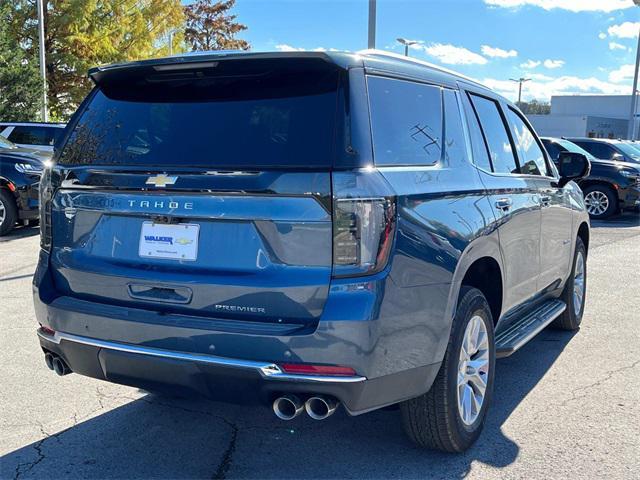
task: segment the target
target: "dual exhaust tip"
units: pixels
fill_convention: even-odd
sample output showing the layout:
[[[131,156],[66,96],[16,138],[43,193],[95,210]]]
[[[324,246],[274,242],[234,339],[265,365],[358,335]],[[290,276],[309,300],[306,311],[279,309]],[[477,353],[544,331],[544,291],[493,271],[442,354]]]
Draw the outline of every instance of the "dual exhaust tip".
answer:
[[[339,406],[339,402],[335,398],[322,395],[311,396],[304,403],[298,396],[291,394],[287,394],[275,399],[273,403],[273,410],[277,417],[283,420],[292,420],[304,411],[312,418],[316,420],[324,420],[333,414]]]
[[[45,362],[47,367],[58,375],[63,376],[71,373],[71,370],[64,360],[60,357],[52,353],[48,352],[45,355]]]

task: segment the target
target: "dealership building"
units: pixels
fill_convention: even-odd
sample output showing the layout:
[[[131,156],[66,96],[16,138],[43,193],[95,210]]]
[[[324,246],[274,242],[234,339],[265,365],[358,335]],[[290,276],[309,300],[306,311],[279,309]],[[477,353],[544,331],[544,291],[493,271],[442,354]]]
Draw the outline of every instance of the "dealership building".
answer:
[[[563,137],[626,138],[631,106],[631,95],[560,95],[551,97],[551,111],[549,115],[527,115],[539,135],[544,136]],[[639,139],[640,117],[640,102],[636,103],[635,139]]]

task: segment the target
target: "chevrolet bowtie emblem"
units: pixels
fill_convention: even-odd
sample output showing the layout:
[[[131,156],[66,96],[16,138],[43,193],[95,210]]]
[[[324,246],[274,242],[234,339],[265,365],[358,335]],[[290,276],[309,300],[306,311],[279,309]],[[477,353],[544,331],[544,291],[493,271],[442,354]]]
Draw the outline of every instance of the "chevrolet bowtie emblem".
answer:
[[[168,176],[164,174],[160,174],[160,175],[149,177],[145,183],[149,185],[153,185],[160,188],[164,187],[168,185],[173,185],[176,181],[178,177],[176,176]]]

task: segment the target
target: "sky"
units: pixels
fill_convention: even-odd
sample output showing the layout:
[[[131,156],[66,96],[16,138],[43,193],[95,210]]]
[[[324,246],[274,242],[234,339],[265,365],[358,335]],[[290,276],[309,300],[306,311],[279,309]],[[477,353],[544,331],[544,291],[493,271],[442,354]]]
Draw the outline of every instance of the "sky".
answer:
[[[523,100],[536,99],[547,102],[553,94],[629,94],[631,90],[638,34],[640,30],[640,7],[631,0],[378,0],[376,48],[403,54],[404,47],[395,40],[401,37],[419,42],[411,47],[410,55],[451,69],[476,79],[511,99],[516,101],[518,84],[508,79],[524,77],[532,79],[523,86]],[[367,47],[368,0],[238,0],[233,10],[238,20],[249,28],[238,36],[249,41],[254,51],[295,50],[341,50],[358,51]]]

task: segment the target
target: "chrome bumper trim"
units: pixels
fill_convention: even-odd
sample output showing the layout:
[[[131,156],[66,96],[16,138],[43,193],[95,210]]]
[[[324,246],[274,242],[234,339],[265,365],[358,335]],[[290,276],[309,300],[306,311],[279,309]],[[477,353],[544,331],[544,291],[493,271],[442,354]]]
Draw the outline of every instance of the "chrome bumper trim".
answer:
[[[355,383],[365,381],[367,377],[357,376],[321,376],[290,374],[284,372],[274,363],[234,359],[209,355],[172,351],[136,345],[113,342],[95,339],[57,331],[52,337],[38,329],[37,333],[40,338],[58,345],[63,341],[76,343],[105,349],[164,358],[235,368],[254,370],[258,372],[264,379],[286,381],[320,383]]]

